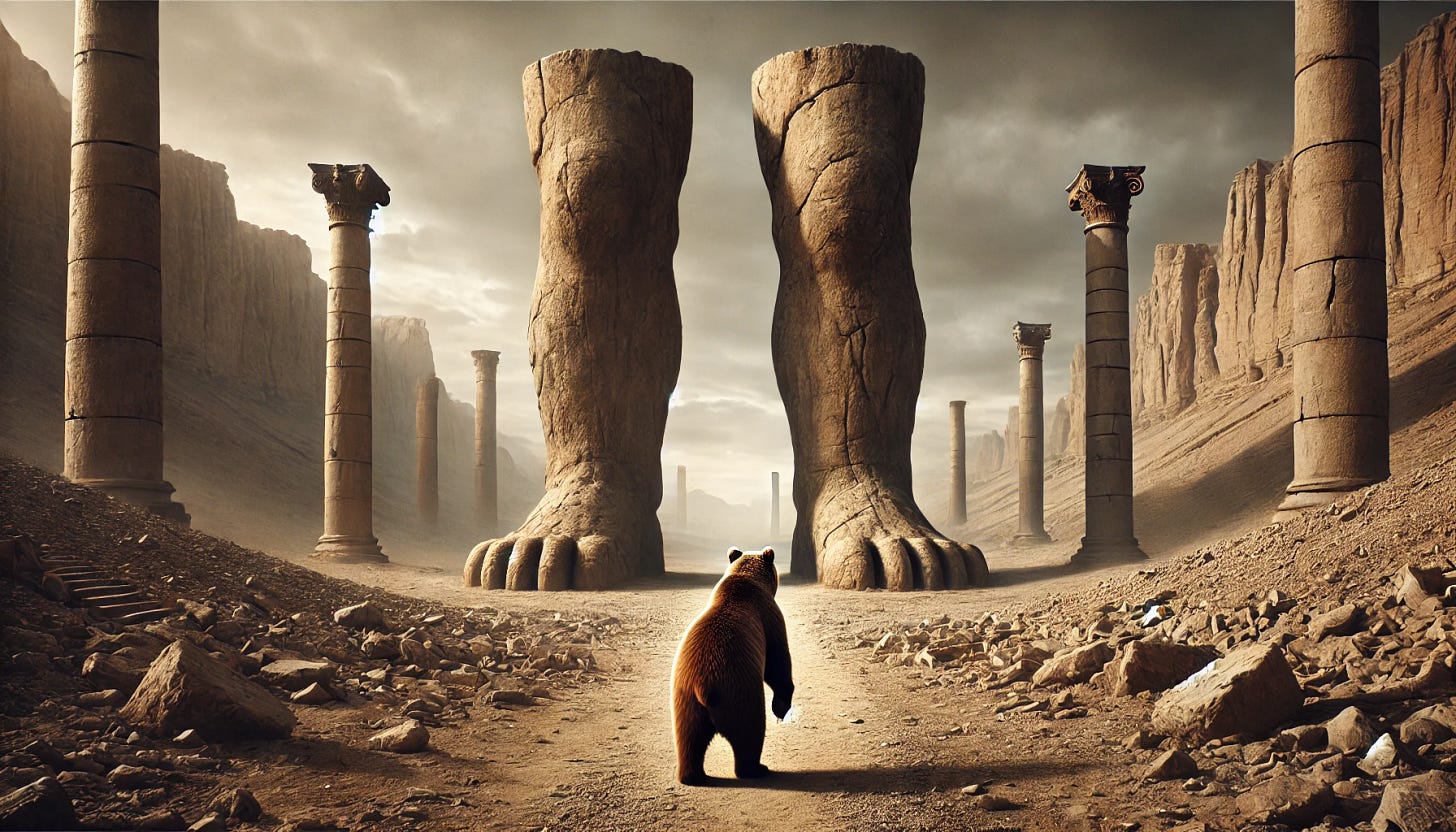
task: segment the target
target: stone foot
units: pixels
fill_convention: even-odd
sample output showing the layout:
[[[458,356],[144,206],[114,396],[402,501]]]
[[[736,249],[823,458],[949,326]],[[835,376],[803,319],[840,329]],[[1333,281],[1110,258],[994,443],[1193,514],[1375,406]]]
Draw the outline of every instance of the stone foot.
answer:
[[[958,589],[986,584],[988,572],[983,553],[976,547],[947,539],[931,526],[908,496],[886,486],[860,466],[841,477],[830,477],[813,508],[812,524],[820,582],[827,586],[849,589],[879,588],[894,591]]]
[[[627,496],[632,491],[603,482],[579,479],[550,488],[525,523],[512,534],[478,544],[469,554],[464,571],[464,585],[493,589],[536,590],[601,589],[613,586],[635,575],[661,571],[662,555],[661,531],[654,510]]]

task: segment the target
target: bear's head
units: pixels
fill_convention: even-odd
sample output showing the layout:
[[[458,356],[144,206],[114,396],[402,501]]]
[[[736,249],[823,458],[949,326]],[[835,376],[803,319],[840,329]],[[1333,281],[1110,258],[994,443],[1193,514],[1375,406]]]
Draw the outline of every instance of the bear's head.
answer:
[[[750,578],[766,588],[771,594],[775,594],[778,586],[778,574],[774,565],[774,550],[766,546],[761,552],[747,554],[736,548],[731,548],[728,552],[729,565],[726,575],[736,575]]]

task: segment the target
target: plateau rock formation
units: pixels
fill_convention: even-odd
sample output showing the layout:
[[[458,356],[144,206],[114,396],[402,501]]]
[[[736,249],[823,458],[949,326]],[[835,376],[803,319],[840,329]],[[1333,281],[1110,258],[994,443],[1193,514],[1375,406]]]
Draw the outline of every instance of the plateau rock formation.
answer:
[[[1287,260],[1290,166],[1287,161],[1255,161],[1236,174],[1229,191],[1223,240],[1217,248],[1200,245],[1158,246],[1151,286],[1138,303],[1138,332],[1133,355],[1135,414],[1144,423],[1174,416],[1206,393],[1229,386],[1256,382],[1290,361],[1293,302],[1293,273]],[[1405,304],[1418,303],[1449,281],[1456,253],[1456,134],[1450,127],[1456,117],[1450,90],[1456,87],[1456,14],[1446,13],[1426,24],[1381,73],[1382,126],[1387,282],[1392,312]]]

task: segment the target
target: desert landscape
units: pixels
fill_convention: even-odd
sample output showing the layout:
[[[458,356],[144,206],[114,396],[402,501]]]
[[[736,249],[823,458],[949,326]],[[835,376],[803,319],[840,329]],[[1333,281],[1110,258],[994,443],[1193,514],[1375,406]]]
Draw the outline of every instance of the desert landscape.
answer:
[[[530,175],[496,194],[527,192],[529,273],[513,277],[510,329],[469,324],[460,350],[451,306],[407,307],[391,284],[417,182],[371,156],[295,159],[313,228],[275,231],[238,218],[249,187],[221,164],[168,145],[168,49],[186,50],[186,14],[255,14],[257,3],[206,10],[85,0],[44,11],[0,4],[0,729],[0,829],[297,830],[1366,830],[1456,830],[1456,14],[1446,5],[1307,0],[1245,13],[1279,15],[1287,145],[1211,174],[1210,224],[1162,222],[1161,169],[1136,158],[1076,159],[1066,190],[1036,196],[1073,268],[1057,278],[1068,303],[1009,307],[1014,278],[942,277],[939,228],[911,193],[945,185],[934,47],[841,43],[764,51],[734,80],[761,252],[756,365],[776,427],[768,436],[741,403],[697,391],[707,327],[699,256],[702,131],[718,76],[640,53],[562,43],[511,77],[471,80],[512,101],[510,164]],[[719,739],[708,748],[706,786],[681,782],[670,694],[679,642],[739,556],[773,547],[792,670],[792,709],[767,715],[760,779]],[[981,360],[980,330],[949,339],[942,306],[957,292],[995,340],[996,390],[944,369]],[[34,33],[60,19],[76,44],[71,97],[8,25]],[[772,5],[721,13],[798,27],[810,8]],[[1116,29],[1137,10],[1072,8]],[[981,5],[987,21],[1029,13],[1015,4]],[[140,201],[106,214],[105,187]],[[1149,239],[1139,223],[1207,239]],[[906,6],[911,17],[971,12]],[[741,358],[721,356],[724,390]]]

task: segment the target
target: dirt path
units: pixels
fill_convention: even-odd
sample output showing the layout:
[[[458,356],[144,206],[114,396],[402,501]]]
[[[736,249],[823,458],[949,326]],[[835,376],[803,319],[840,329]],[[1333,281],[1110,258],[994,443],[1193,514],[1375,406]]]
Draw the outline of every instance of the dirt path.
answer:
[[[704,830],[1031,829],[1102,828],[1099,818],[1123,820],[1148,815],[1164,805],[1187,805],[1187,795],[1174,792],[1162,803],[1129,799],[1128,754],[1119,741],[1137,727],[1140,706],[1055,723],[1030,713],[1007,718],[993,713],[999,694],[928,685],[913,671],[879,664],[853,634],[878,623],[939,615],[966,616],[1077,579],[1040,563],[1040,557],[1006,570],[1001,587],[957,593],[857,594],[792,583],[781,588],[779,598],[790,632],[796,685],[795,714],[785,725],[770,721],[763,761],[777,774],[763,781],[731,780],[732,752],[720,739],[709,749],[707,772],[720,778],[712,787],[688,788],[675,783],[673,742],[667,704],[671,665],[680,635],[706,602],[717,577],[706,565],[676,563],[670,576],[633,589],[604,593],[512,593],[462,589],[453,574],[405,567],[351,568],[353,579],[453,605],[602,612],[620,617],[626,634],[599,656],[607,670],[605,679],[574,692],[562,702],[542,709],[481,712],[455,730],[437,732],[435,744],[444,754],[466,763],[447,783],[473,807],[474,828],[513,830],[700,829]],[[992,813],[960,791],[975,782],[1008,799],[1020,809]]]

